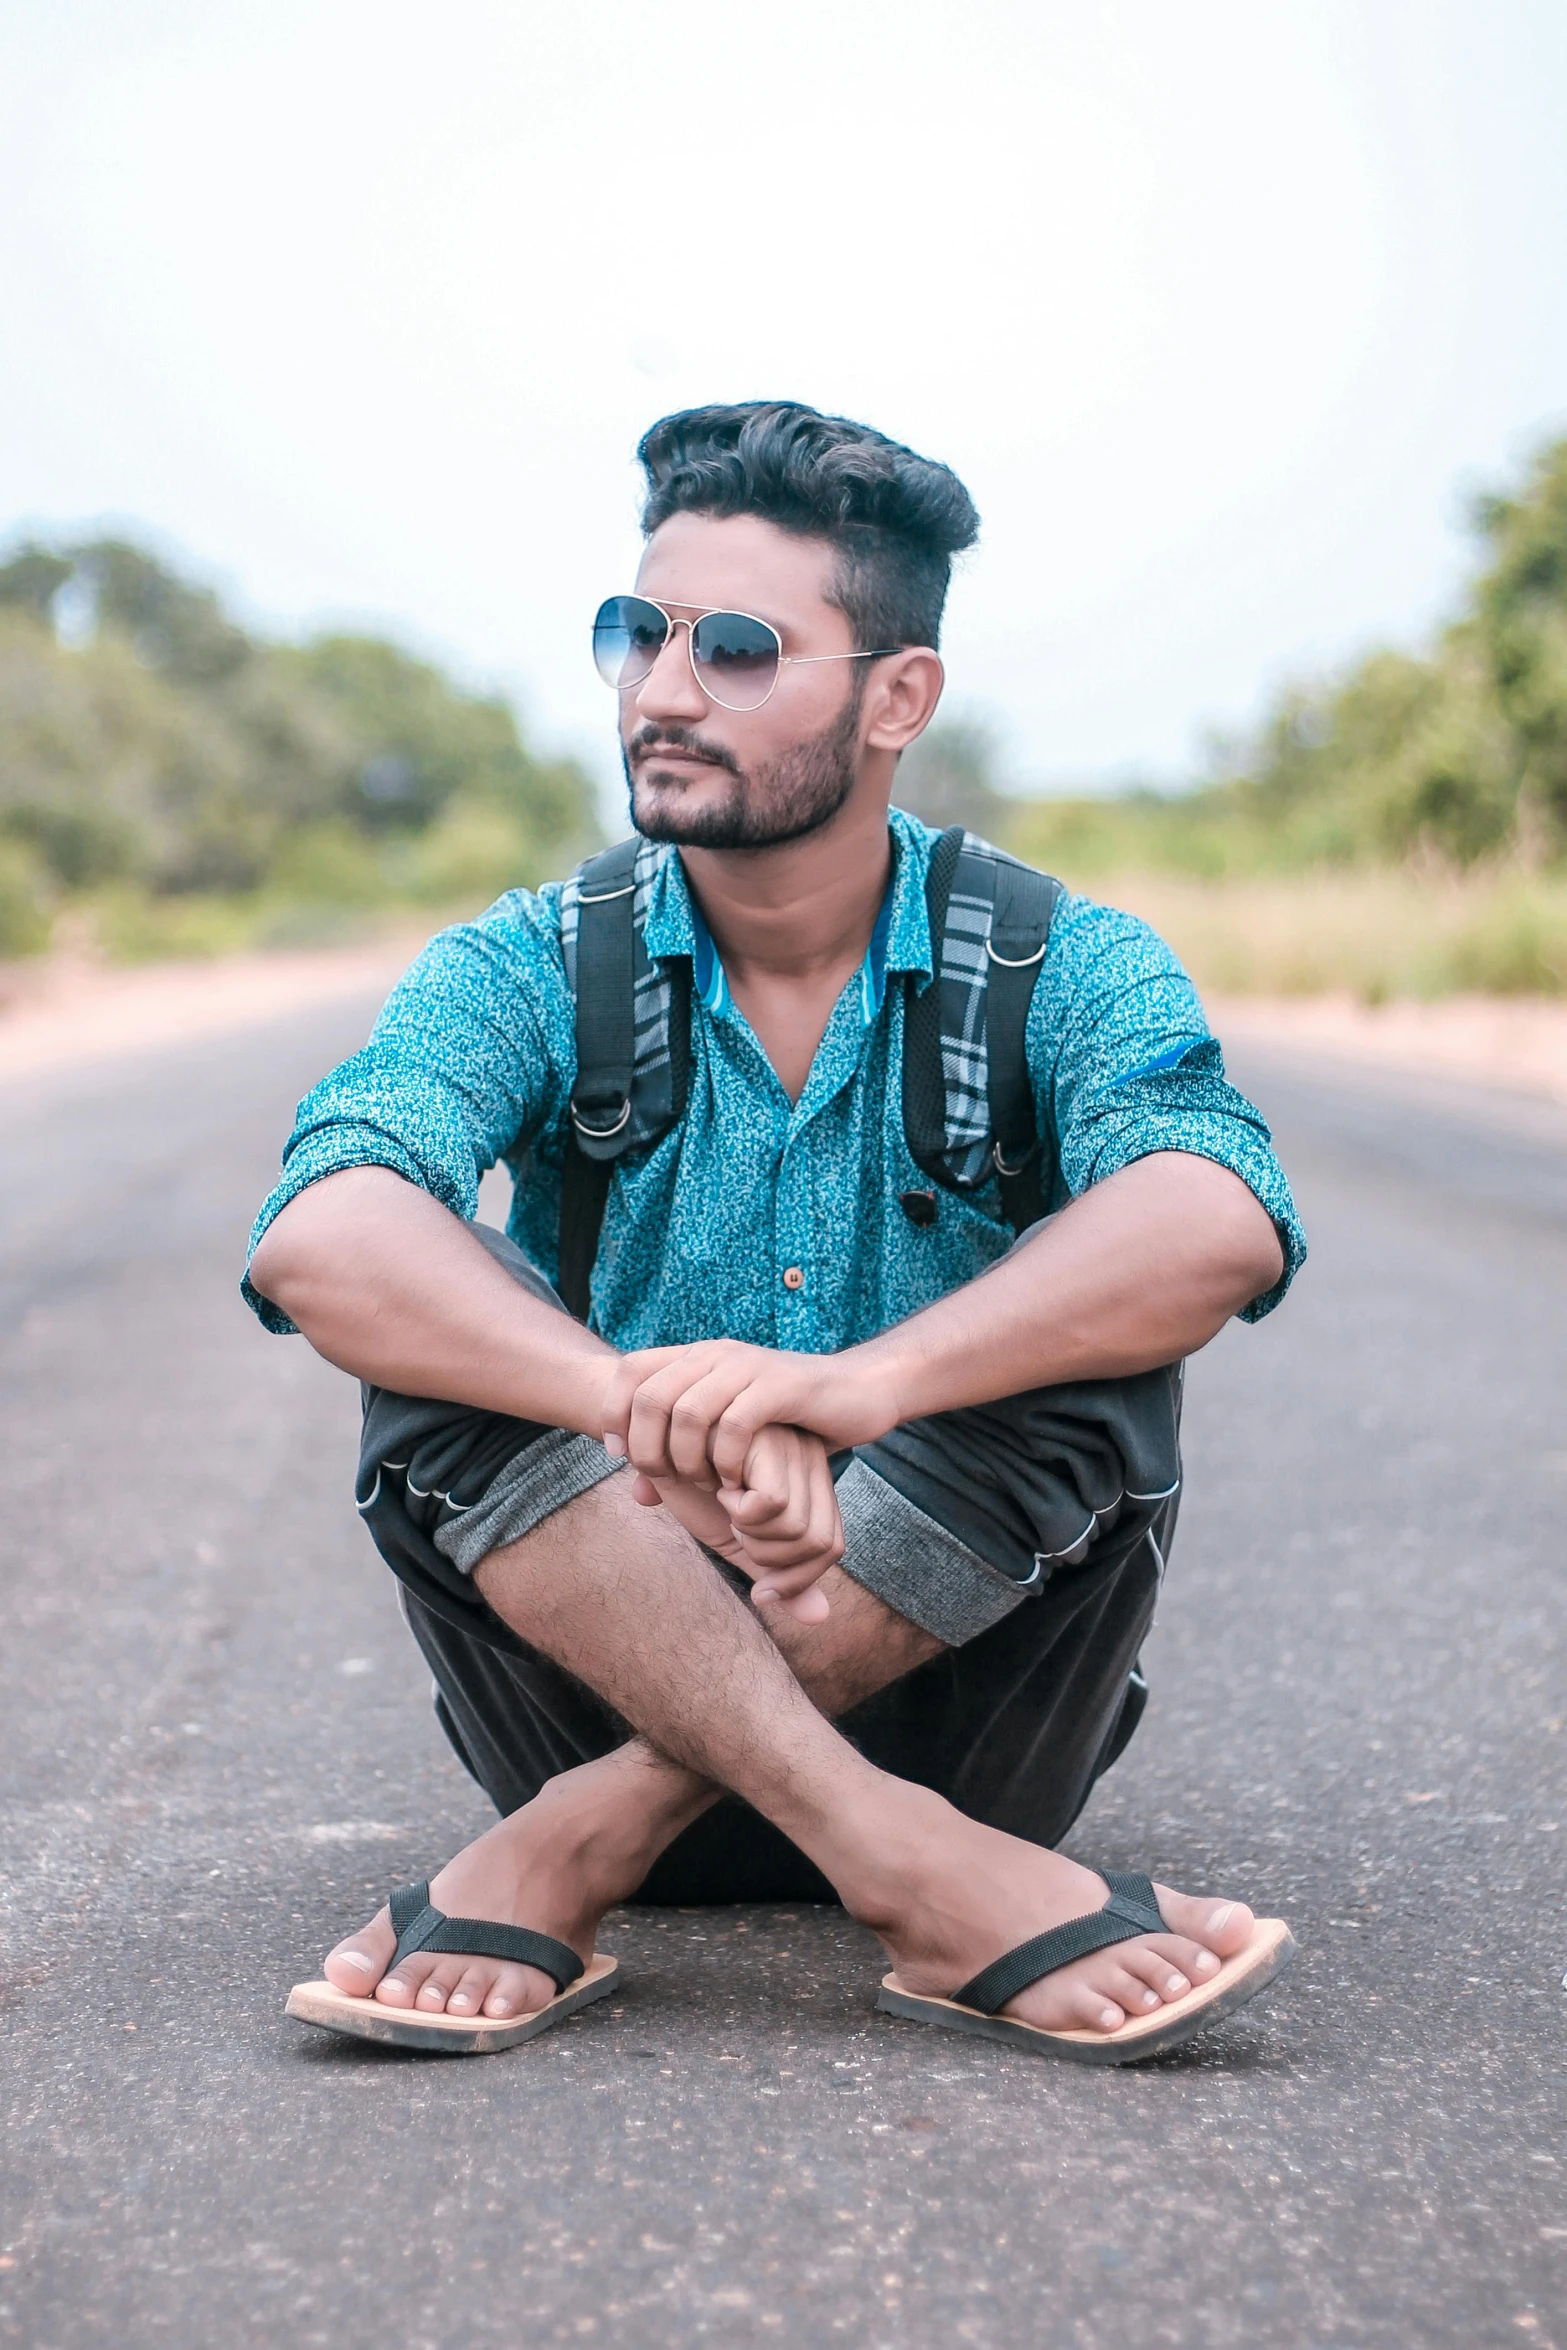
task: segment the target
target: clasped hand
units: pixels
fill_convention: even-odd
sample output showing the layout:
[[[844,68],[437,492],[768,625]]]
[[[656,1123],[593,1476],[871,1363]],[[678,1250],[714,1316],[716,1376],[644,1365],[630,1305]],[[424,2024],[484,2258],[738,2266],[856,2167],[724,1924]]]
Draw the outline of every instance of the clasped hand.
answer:
[[[650,1506],[666,1505],[693,1534],[750,1574],[758,1606],[778,1605],[808,1624],[825,1619],[828,1599],[816,1586],[843,1554],[843,1538],[828,1453],[881,1435],[895,1420],[877,1380],[849,1354],[813,1356],[719,1340],[635,1352],[622,1357],[609,1381],[604,1408],[604,1442],[637,1470],[636,1498]]]

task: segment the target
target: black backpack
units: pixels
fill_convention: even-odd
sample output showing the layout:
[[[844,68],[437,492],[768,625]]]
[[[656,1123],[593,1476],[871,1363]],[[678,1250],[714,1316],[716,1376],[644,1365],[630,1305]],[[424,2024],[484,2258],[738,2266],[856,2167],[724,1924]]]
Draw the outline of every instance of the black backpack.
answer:
[[[936,976],[921,994],[907,981],[902,1092],[904,1131],[911,1157],[936,1185],[957,1192],[975,1192],[996,1175],[1003,1215],[1018,1233],[1044,1214],[1041,1155],[1024,1042],[1030,1002],[1063,886],[954,826],[942,833],[931,854],[926,894]],[[587,1320],[591,1280],[614,1162],[629,1150],[651,1148],[682,1120],[689,1088],[691,969],[685,957],[655,966],[645,954],[641,919],[658,852],[634,837],[586,861],[568,883],[563,904],[563,946],[576,1008],[577,1071],[562,1186],[559,1292],[574,1316]],[[899,1195],[905,1214],[918,1226],[936,1222],[936,1192],[912,1189]]]

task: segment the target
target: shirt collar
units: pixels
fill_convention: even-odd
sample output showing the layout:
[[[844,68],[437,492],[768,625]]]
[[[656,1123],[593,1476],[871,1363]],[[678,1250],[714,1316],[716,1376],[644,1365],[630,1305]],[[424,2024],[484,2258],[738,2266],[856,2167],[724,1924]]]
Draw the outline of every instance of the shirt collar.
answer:
[[[862,1017],[868,1026],[879,1014],[885,998],[886,974],[908,971],[930,978],[933,968],[925,886],[933,834],[917,819],[894,807],[888,816],[893,845],[893,867],[860,975]],[[644,931],[645,952],[654,961],[684,955],[692,959],[694,988],[711,1014],[729,1009],[730,1001],[722,964],[675,849],[666,848],[652,882]]]

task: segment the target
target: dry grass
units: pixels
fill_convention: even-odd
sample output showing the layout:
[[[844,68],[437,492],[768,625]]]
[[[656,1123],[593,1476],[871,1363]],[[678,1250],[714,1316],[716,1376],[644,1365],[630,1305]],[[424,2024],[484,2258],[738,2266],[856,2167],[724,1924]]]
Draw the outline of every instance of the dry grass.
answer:
[[[1201,989],[1229,995],[1298,996],[1345,993],[1372,1004],[1400,999],[1431,1000],[1454,994],[1567,996],[1567,877],[1495,871],[1455,875],[1322,870],[1293,877],[1208,881],[1166,873],[1124,873],[1081,880],[1092,895],[1145,917],[1175,947]]]

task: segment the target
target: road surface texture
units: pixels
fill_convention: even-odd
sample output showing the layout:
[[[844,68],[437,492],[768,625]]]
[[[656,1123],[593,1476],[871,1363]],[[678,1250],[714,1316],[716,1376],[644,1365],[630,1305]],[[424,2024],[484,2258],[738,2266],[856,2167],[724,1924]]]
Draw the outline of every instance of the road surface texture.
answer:
[[[1563,1668],[1567,1399],[1567,1113],[1454,1088],[1240,1056],[1297,1180],[1315,1251],[1289,1308],[1256,1331],[1233,1327],[1192,1368],[1188,1499],[1149,1663],[1154,1698],[1142,1732],[1072,1837],[1083,1859],[1234,1893],[1293,1920],[1301,1956],[1279,1991],[1193,2049],[1132,2072],[1079,2071],[873,2015],[878,1951],[835,1909],[617,1913],[603,1939],[626,1963],[625,1991],[534,2045],[488,2060],[424,2060],[336,2041],[283,2019],[285,1991],[397,1881],[432,1870],[487,1817],[441,1740],[392,1589],[350,1507],[356,1396],[300,1342],[265,1338],[236,1298],[242,1241],[301,1089],[362,1035],[369,1006],[336,1004],[249,1033],[15,1082],[0,1097],[5,1576],[0,2340],[42,2350],[153,2345],[815,2344],[1314,2350],[1317,2345],[1567,2347],[1567,1677]]]

